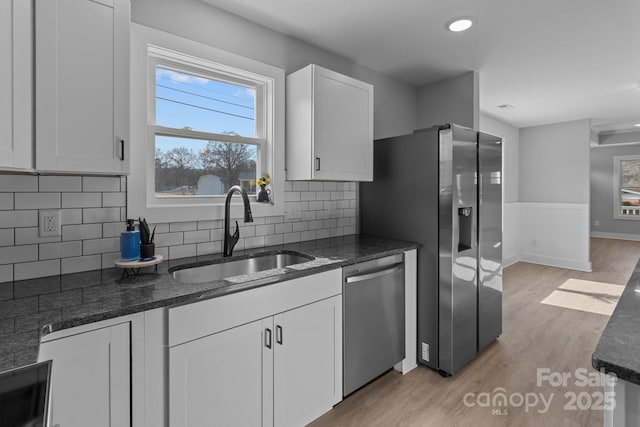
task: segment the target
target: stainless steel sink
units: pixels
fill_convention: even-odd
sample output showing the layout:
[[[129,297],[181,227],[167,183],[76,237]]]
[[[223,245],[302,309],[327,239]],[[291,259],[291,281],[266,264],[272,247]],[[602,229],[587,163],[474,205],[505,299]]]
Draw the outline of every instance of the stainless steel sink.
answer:
[[[181,266],[172,271],[173,277],[177,280],[183,283],[200,283],[218,280],[230,277],[242,275],[278,268],[282,268],[292,265],[307,262],[315,258],[298,252],[290,251],[280,251],[282,252],[262,254],[242,259],[224,259],[219,262],[205,265]]]

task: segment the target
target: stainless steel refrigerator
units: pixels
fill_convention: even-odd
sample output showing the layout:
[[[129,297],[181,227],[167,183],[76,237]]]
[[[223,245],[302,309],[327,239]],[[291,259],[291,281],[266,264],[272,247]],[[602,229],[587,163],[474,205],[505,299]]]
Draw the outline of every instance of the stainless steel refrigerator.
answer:
[[[360,217],[361,233],[370,235],[417,242],[421,245],[418,250],[417,300],[418,361],[445,374],[453,374],[459,370],[502,333],[502,139],[498,137],[453,124],[416,131],[409,135],[374,141],[374,182],[360,184]]]

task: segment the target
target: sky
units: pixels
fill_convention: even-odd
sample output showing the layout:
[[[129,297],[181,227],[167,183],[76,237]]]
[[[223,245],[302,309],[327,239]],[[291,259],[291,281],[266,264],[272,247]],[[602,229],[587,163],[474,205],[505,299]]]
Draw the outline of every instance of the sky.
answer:
[[[242,86],[204,78],[159,67],[156,67],[156,125],[181,129],[187,127],[198,131],[218,133],[234,132],[242,136],[255,137],[255,122],[254,118],[255,98],[255,90]],[[206,141],[201,141],[183,138],[164,137],[156,139],[156,147],[165,152],[180,146],[192,148],[195,153],[206,146]]]

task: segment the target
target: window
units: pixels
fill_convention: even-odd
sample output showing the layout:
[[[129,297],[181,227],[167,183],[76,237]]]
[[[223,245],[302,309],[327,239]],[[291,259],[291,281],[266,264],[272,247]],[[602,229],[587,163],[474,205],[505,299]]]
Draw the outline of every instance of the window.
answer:
[[[154,222],[206,220],[223,218],[225,194],[232,185],[240,185],[249,193],[254,216],[283,215],[284,192],[284,71],[276,67],[137,24],[132,24],[131,81],[131,173],[128,180],[128,208],[130,217],[143,216]],[[268,173],[271,183],[270,203],[256,203],[256,179]],[[233,203],[239,202],[240,198],[232,198]]]
[[[221,75],[212,70],[203,70],[197,73],[179,70],[181,64],[164,65],[160,61],[155,67],[155,125],[152,125],[155,136],[154,154],[155,158],[155,197],[199,197],[222,196],[234,185],[241,185],[249,194],[257,192],[255,183],[263,168],[259,163],[260,155],[266,141],[258,118],[262,117],[265,106],[262,84],[249,80],[239,79],[234,75]]]
[[[614,158],[614,217],[618,219],[640,219],[640,156],[619,156]]]

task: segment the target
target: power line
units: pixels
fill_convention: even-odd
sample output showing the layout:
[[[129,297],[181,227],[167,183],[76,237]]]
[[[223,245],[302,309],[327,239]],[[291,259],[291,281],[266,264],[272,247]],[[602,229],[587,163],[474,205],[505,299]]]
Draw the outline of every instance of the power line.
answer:
[[[158,84],[156,82],[156,86],[179,92],[211,100],[227,104],[236,106],[247,109],[254,110],[254,108],[240,104],[211,97],[179,89],[164,85]]]
[[[234,95],[231,95],[220,90],[216,90],[202,85],[197,85],[190,83],[186,81],[177,81],[165,75],[156,75],[156,81],[161,80],[167,81],[178,84],[193,87],[205,91],[217,94],[224,96],[234,98],[238,98]],[[215,83],[241,89],[245,89],[249,90],[251,88],[246,88],[242,86],[239,86],[217,80],[208,79],[208,82]],[[192,76],[191,75],[178,72],[174,71],[176,73],[188,76]],[[161,69],[168,71],[170,71],[162,68]]]
[[[213,112],[222,114],[236,117],[251,120],[255,120],[255,117],[249,117],[231,113],[214,109],[212,109],[196,105],[170,99],[157,96],[156,95],[156,99],[158,99],[174,103],[192,107]]]

